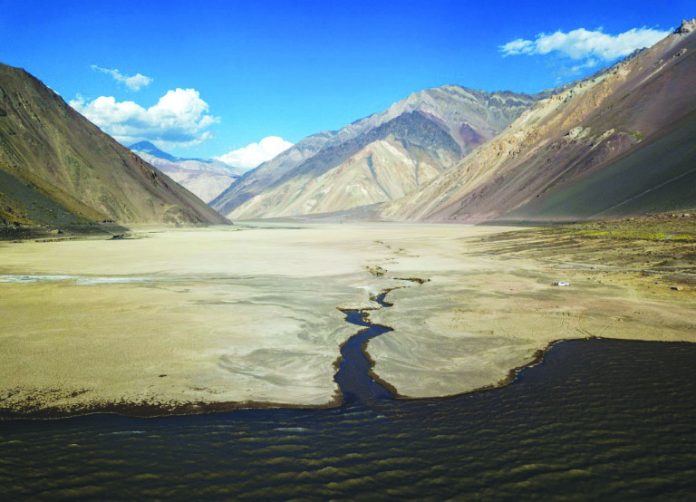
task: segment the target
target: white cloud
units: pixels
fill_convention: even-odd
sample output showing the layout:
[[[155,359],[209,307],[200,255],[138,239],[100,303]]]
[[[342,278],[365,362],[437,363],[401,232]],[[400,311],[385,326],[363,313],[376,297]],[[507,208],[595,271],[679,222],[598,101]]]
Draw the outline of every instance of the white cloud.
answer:
[[[220,156],[214,158],[231,166],[246,169],[250,169],[256,167],[262,163],[271,159],[292,146],[294,144],[289,142],[278,136],[269,136],[264,138],[257,143],[252,143],[244,147],[229,152]]]
[[[534,49],[534,42],[530,40],[522,39],[516,39],[505,44],[499,47],[504,56],[526,54],[530,54]]]
[[[209,105],[200,96],[198,90],[177,88],[169,91],[159,99],[155,105],[145,108],[133,101],[118,101],[112,96],[101,96],[89,102],[79,95],[69,102],[71,106],[120,142],[124,144],[128,144],[142,140],[154,141],[163,147],[181,147],[200,143],[211,137],[211,132],[204,130],[220,120],[208,113]]]
[[[574,65],[570,67],[569,71],[571,75],[580,73],[584,70],[596,67],[599,63],[598,59],[593,58],[589,58],[584,61]]]
[[[567,32],[557,31],[551,34],[539,33],[534,40],[518,39],[509,42],[499,47],[503,56],[528,55],[547,55],[551,53],[556,53],[573,60],[583,60],[581,64],[573,67],[579,69],[594,66],[602,61],[611,61],[628,55],[637,49],[648,47],[665,37],[672,32],[643,27],[635,28],[616,35],[605,34],[601,29],[591,31],[584,28],[580,28]]]
[[[148,86],[153,80],[153,79],[140,73],[130,76],[122,74],[118,69],[112,69],[101,67],[97,65],[91,65],[92,70],[110,75],[115,81],[122,83],[132,90],[137,91],[144,87]]]

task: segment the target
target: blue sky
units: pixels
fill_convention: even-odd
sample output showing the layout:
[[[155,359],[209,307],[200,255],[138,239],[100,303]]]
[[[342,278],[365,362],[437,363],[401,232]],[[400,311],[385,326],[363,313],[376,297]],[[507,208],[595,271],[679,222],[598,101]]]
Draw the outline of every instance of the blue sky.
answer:
[[[450,83],[487,90],[508,89],[535,93],[605,67],[632,36],[608,39],[607,46],[586,46],[601,35],[614,36],[644,27],[655,32],[674,28],[682,18],[696,16],[696,1],[610,1],[554,2],[550,9],[548,2],[454,1],[263,1],[133,2],[0,0],[0,62],[27,69],[113,134],[125,141],[142,133],[142,139],[160,139],[159,144],[178,155],[207,157],[221,155],[272,135],[293,142],[320,130],[334,129],[381,109],[417,90]],[[549,35],[560,31],[560,38],[536,38],[541,33]],[[248,152],[252,157],[264,148],[252,146]]]

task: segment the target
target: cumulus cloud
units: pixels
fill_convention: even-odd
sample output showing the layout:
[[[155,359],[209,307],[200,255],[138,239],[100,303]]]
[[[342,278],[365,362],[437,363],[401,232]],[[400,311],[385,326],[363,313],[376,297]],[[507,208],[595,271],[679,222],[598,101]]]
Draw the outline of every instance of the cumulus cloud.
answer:
[[[157,142],[164,147],[182,147],[200,143],[211,137],[211,133],[205,129],[220,120],[208,113],[209,105],[200,96],[198,90],[177,88],[169,91],[159,99],[155,105],[146,108],[133,101],[118,101],[112,96],[101,96],[89,101],[78,95],[76,99],[69,101],[71,106],[120,142],[125,144],[145,140]]]
[[[592,31],[584,28],[580,28],[567,32],[560,31],[550,34],[540,33],[533,39],[519,39],[513,40],[499,47],[500,51],[504,56],[529,55],[546,55],[555,53],[572,60],[583,62],[572,67],[577,70],[595,66],[601,62],[608,62],[628,55],[637,49],[651,46],[669,34],[671,31],[664,31],[643,27],[631,29],[616,35],[606,34],[600,29]]]
[[[244,147],[229,152],[214,158],[231,166],[245,169],[247,170],[256,167],[262,163],[271,159],[292,146],[294,144],[289,142],[278,136],[269,136],[262,139],[257,143],[252,143]]]
[[[130,89],[134,91],[137,91],[144,87],[148,86],[153,80],[153,79],[140,73],[130,76],[122,74],[118,69],[112,69],[101,67],[97,65],[91,65],[92,70],[109,75],[116,81],[125,85]]]

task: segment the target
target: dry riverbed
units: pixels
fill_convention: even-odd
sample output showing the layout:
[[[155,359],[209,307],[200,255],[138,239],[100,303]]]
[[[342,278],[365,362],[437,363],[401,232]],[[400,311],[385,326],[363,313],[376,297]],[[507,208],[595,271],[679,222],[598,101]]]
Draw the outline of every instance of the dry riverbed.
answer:
[[[686,267],[661,273],[616,255],[616,245],[605,246],[606,235],[569,236],[554,230],[519,231],[498,227],[390,224],[297,224],[198,229],[137,229],[131,239],[0,243],[0,410],[19,412],[77,413],[100,408],[145,413],[229,408],[266,403],[317,407],[337,402],[337,388],[333,378],[340,344],[355,332],[338,308],[376,307],[369,298],[382,289],[397,287],[387,298],[395,307],[370,313],[371,321],[392,326],[395,330],[372,340],[368,347],[378,375],[405,396],[418,397],[448,395],[497,384],[554,340],[593,336],[639,339],[696,341],[696,296],[688,264],[693,262],[693,242],[680,240]],[[572,285],[560,289],[551,283],[566,279]],[[631,246],[656,246],[655,242],[632,241]],[[420,284],[402,278],[428,280]]]
[[[396,387],[402,396],[423,397],[461,393],[500,384],[508,380],[513,370],[534,361],[549,344],[558,340],[597,337],[665,341],[696,341],[696,219],[674,219],[667,216],[640,220],[635,219],[527,230],[502,230],[482,237],[446,234],[422,241],[415,238],[398,244],[410,251],[408,256],[399,257],[389,268],[393,275],[425,277],[431,280],[416,288],[395,290],[389,297],[395,307],[371,314],[372,321],[393,327],[395,331],[372,341],[368,350],[376,361],[375,372]],[[569,282],[567,287],[554,286],[558,282]]]

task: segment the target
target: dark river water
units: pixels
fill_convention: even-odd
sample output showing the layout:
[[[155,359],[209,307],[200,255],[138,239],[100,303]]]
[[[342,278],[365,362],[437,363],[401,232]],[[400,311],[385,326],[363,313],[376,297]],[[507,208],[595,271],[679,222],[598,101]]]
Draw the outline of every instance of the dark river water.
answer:
[[[369,360],[359,360],[361,343],[389,328],[369,325],[358,312],[347,312],[350,320],[368,325],[369,330],[341,347],[344,359],[336,377],[346,397],[343,407],[324,410],[253,410],[195,416],[136,419],[106,414],[50,421],[0,421],[0,490],[3,501],[21,498],[131,499],[135,498],[288,500],[327,499],[568,499],[573,500],[626,499],[696,500],[696,344],[585,340],[559,343],[549,350],[542,363],[521,372],[513,383],[503,388],[442,399],[394,400],[388,390],[366,376]]]

